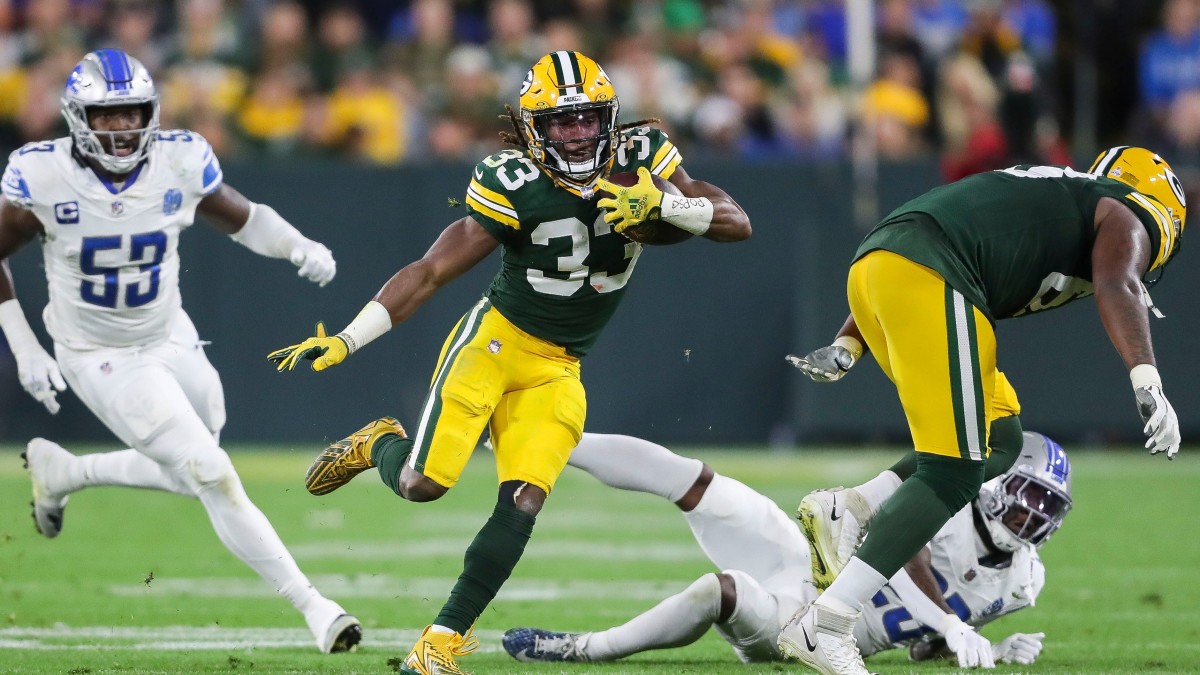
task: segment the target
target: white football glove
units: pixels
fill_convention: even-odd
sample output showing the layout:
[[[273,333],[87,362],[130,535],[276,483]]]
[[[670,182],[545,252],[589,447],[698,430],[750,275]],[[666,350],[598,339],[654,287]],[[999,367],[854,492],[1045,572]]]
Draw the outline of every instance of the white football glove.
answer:
[[[988,668],[995,668],[995,662],[992,645],[986,638],[976,632],[974,628],[954,615],[947,622],[947,626],[943,631],[947,646],[956,654],[960,667],[967,668],[977,667]]]
[[[60,409],[60,404],[56,401],[57,392],[66,390],[67,386],[56,362],[39,344],[14,355],[18,370],[18,378],[23,388],[36,400],[42,403],[51,414],[56,414]]]
[[[1042,642],[1046,633],[1040,632],[1033,634],[1016,633],[992,646],[992,653],[995,661],[1005,663],[1034,664],[1043,648]]]
[[[1143,430],[1148,439],[1144,446],[1149,449],[1151,454],[1155,454],[1166,451],[1168,460],[1173,460],[1179,449],[1181,441],[1178,417],[1163,393],[1161,387],[1154,385],[1147,385],[1134,389],[1139,413],[1145,425]]]
[[[290,261],[299,268],[298,275],[323,287],[331,281],[336,274],[336,263],[330,250],[321,243],[306,239],[304,243],[294,248],[289,257]]]
[[[847,347],[836,343],[820,348],[803,357],[790,354],[785,357],[786,361],[803,372],[812,380],[818,382],[832,382],[841,379],[849,369],[853,367],[857,360],[858,356]]]

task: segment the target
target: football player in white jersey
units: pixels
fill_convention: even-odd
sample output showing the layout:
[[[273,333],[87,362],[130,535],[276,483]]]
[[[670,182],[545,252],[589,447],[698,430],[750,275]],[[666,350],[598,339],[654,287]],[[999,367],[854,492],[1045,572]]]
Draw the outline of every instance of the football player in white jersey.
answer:
[[[745,663],[783,661],[776,642],[780,631],[797,610],[812,603],[820,593],[813,584],[809,545],[799,529],[771,500],[739,482],[719,474],[698,460],[681,457],[656,444],[632,437],[585,433],[569,462],[612,487],[656,494],[678,505],[703,551],[721,572],[704,575],[687,588],[620,626],[594,632],[569,633],[533,628],[513,628],[502,639],[506,651],[520,661],[610,661],[643,651],[683,646],[696,641],[712,626]],[[1063,449],[1043,435],[1027,432],[1017,465],[983,487],[978,498],[952,518],[924,550],[885,586],[855,625],[854,634],[863,657],[892,648],[911,646],[910,655],[921,660],[954,653],[963,667],[992,667],[997,662],[1033,663],[1041,652],[1044,634],[1014,634],[993,645],[973,628],[1032,604],[1044,584],[1044,569],[1036,551],[1060,525],[1070,506],[1069,468]]]
[[[304,278],[324,286],[337,270],[329,249],[303,236],[268,205],[253,203],[224,182],[221,168],[208,143],[200,135],[185,130],[159,131],[159,96],[144,65],[119,50],[105,49],[87,54],[71,72],[61,99],[70,131],[69,137],[29,144],[12,153],[3,174],[0,212],[0,325],[15,353],[21,385],[53,414],[60,409],[55,396],[68,385],[130,450],[76,456],[48,440],[33,439],[24,454],[32,478],[34,520],[39,533],[51,538],[60,534],[68,494],[87,487],[113,485],[165,490],[201,500],[222,543],[299,609],[322,652],[346,651],[361,640],[360,622],[313,588],[260,510],[248,498],[230,459],[217,442],[225,417],[222,385],[180,300],[178,239],[198,211],[218,229],[259,255],[290,260]],[[42,317],[54,343],[54,358],[41,347],[18,304],[6,258],[35,237],[41,240],[50,295]]]

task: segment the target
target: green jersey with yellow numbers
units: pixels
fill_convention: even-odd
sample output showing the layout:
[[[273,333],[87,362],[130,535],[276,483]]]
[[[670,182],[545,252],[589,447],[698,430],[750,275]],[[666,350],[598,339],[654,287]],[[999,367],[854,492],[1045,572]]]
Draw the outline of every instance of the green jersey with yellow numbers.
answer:
[[[869,233],[855,254],[855,261],[873,250],[888,250],[934,270],[993,321],[1058,307],[1092,293],[1091,255],[1095,237],[1094,217],[1098,202],[1103,196],[1117,199],[1136,214],[1148,232],[1155,257],[1150,269],[1158,267],[1171,255],[1177,235],[1164,208],[1122,182],[1061,167],[1025,165],[977,174],[934,189],[898,207]]]
[[[477,164],[465,200],[469,214],[502,243],[502,266],[486,293],[495,308],[515,325],[530,334],[559,345],[575,356],[584,356],[616,310],[643,247],[616,232],[605,221],[593,195],[584,196],[556,182],[536,165],[525,150],[509,149],[493,155]],[[647,167],[655,174],[669,179],[681,162],[680,153],[661,130],[643,127],[623,132],[611,172],[616,173]]]

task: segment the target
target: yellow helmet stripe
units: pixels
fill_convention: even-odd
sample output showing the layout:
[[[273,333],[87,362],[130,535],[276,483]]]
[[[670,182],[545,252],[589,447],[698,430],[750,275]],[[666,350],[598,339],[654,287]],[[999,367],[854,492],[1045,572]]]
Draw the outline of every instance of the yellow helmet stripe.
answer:
[[[664,178],[668,178],[682,161],[681,155],[676,147],[671,142],[667,141],[658,149],[652,162],[651,172]]]
[[[1171,218],[1164,208],[1156,202],[1137,192],[1131,192],[1126,197],[1142,206],[1146,211],[1150,213],[1158,225],[1160,232],[1160,240],[1159,249],[1149,269],[1153,269],[1164,262],[1169,252],[1173,250],[1173,244],[1174,232]]]
[[[1106,176],[1108,172],[1116,161],[1124,151],[1131,146],[1117,146],[1109,150],[1097,160],[1089,169],[1089,173],[1098,176]]]

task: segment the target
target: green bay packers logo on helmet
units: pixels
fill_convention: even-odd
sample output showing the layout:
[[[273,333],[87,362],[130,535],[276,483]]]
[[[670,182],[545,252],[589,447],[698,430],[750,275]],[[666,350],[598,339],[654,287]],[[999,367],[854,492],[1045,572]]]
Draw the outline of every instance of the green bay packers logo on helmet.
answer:
[[[577,186],[588,186],[609,167],[615,155],[619,132],[617,122],[619,100],[607,75],[596,61],[578,52],[559,51],[548,54],[537,61],[527,74],[520,92],[521,122],[532,158],[552,177]]]
[[[1138,192],[1132,198],[1155,218],[1160,228],[1160,247],[1150,269],[1165,264],[1178,249],[1182,232],[1186,223],[1186,199],[1183,186],[1167,162],[1158,155],[1144,148],[1128,146],[1117,146],[1102,152],[1089,169],[1089,173],[1114,179],[1129,185]]]

